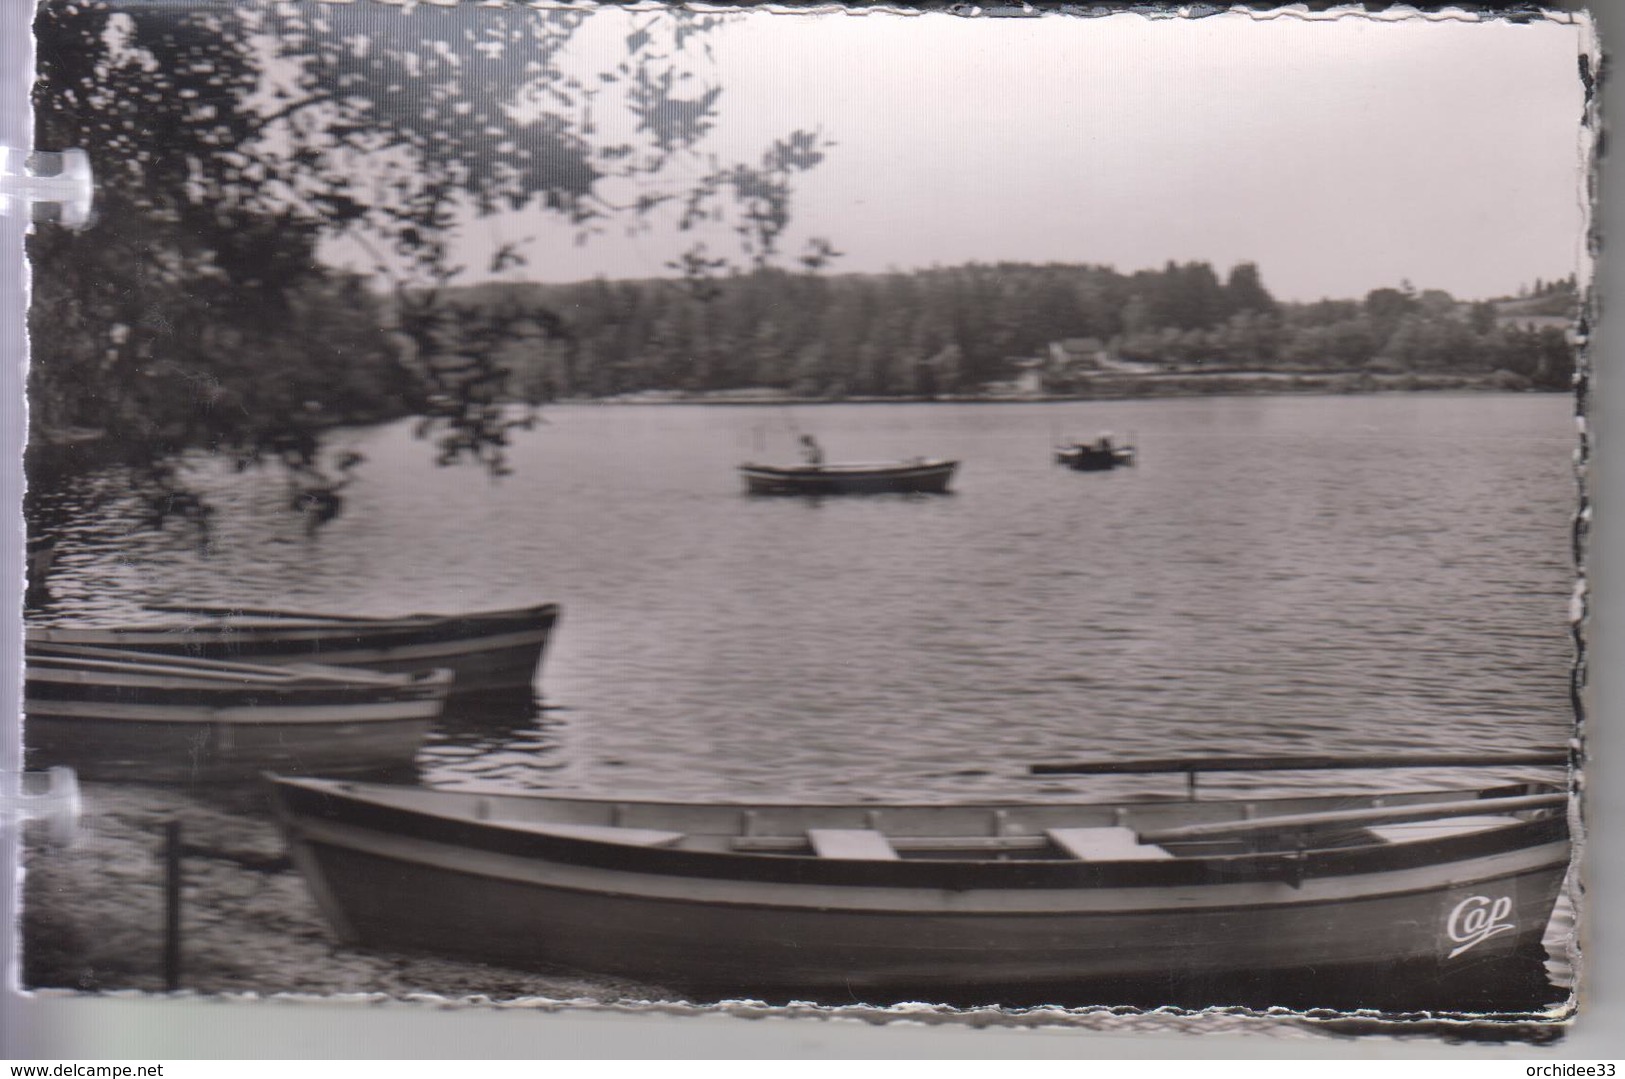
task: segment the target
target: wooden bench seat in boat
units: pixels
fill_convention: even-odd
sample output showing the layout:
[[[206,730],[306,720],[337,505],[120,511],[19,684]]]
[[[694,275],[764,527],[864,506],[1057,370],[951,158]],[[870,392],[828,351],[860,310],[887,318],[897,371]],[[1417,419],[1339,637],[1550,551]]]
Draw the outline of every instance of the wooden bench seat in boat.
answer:
[[[872,829],[808,829],[807,836],[815,853],[820,857],[850,860],[898,860],[900,856],[885,835]]]
[[[659,830],[600,825],[592,825],[539,821],[528,821],[501,819],[492,819],[482,822],[488,826],[543,835],[639,846],[660,847],[672,847],[686,837],[684,833]]]
[[[1168,860],[1175,856],[1159,846],[1141,843],[1135,830],[1125,827],[1093,827],[1089,828],[1060,828],[1048,829],[1046,834],[1055,845],[1072,857],[1082,861]]]
[[[928,852],[935,856],[953,855],[974,857],[988,855],[1043,856],[1058,851],[1068,858],[1089,861],[1163,860],[1177,857],[1161,847],[1139,843],[1133,829],[1121,827],[1059,828],[1040,833],[999,836],[953,836],[887,835],[871,829],[810,829],[805,835],[735,836],[728,842],[732,851],[787,854],[804,853],[810,845],[815,856],[865,860],[893,860],[901,857],[900,852]]]

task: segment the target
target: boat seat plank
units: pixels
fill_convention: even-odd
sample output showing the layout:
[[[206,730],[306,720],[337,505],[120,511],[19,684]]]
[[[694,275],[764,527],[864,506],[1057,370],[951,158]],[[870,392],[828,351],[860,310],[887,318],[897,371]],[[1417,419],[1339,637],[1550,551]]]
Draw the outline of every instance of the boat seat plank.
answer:
[[[648,829],[538,821],[502,820],[494,819],[480,822],[487,826],[550,836],[638,846],[661,847],[673,846],[686,837],[685,833]]]
[[[1056,828],[1046,830],[1049,839],[1073,858],[1084,861],[1111,861],[1170,860],[1175,856],[1159,846],[1141,843],[1135,830],[1125,827],[1094,827],[1090,828]]]
[[[815,853],[820,857],[850,860],[896,860],[900,857],[885,835],[875,830],[861,829],[809,829],[807,835]]]

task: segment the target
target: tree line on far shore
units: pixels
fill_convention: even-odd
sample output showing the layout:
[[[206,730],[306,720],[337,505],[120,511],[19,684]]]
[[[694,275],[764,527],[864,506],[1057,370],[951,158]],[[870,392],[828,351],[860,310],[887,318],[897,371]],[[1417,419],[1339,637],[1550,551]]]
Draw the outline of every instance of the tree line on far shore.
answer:
[[[529,339],[512,341],[507,357],[525,394],[537,400],[572,396],[601,397],[653,391],[712,392],[757,388],[813,399],[981,393],[1026,371],[1038,371],[1043,393],[1088,392],[1090,364],[1072,366],[1049,359],[1051,344],[1062,342],[1118,371],[1349,371],[1490,376],[1507,388],[1567,390],[1573,375],[1572,350],[1561,322],[1576,315],[1578,299],[1574,278],[1533,284],[1516,297],[1462,303],[1439,289],[1418,290],[1408,284],[1373,290],[1361,299],[1292,303],[1275,300],[1254,263],[1237,264],[1221,279],[1208,262],[1173,263],[1127,275],[1108,266],[1079,264],[977,264],[873,275],[817,275],[770,268],[695,284],[670,280],[594,281],[565,285],[489,284],[461,290],[454,301],[465,310],[518,326],[534,313]]]
[[[1567,390],[1573,377],[1573,351],[1562,323],[1576,315],[1579,301],[1574,278],[1536,283],[1516,296],[1464,304],[1439,289],[1379,288],[1358,299],[1294,303],[1275,300],[1252,263],[1238,264],[1222,280],[1207,263],[1196,262],[1128,274],[1098,264],[977,264],[873,275],[827,275],[767,269],[708,279],[595,280],[571,284],[482,284],[440,292],[445,357],[489,372],[502,398],[539,404],[560,398],[763,390],[804,398],[972,396],[1006,385],[1025,369],[1040,374],[1028,390],[1087,395],[1099,367],[1055,362],[1050,345],[1066,342],[1073,356],[1103,357],[1111,373],[1275,371],[1478,376],[1503,389]],[[81,427],[131,430],[173,416],[178,423],[208,413],[215,440],[238,423],[254,426],[257,400],[282,411],[303,401],[311,426],[377,421],[421,412],[423,389],[398,328],[401,300],[352,275],[327,271],[290,290],[273,326],[260,317],[252,334],[237,320],[210,317],[233,306],[230,290],[182,289],[178,306],[139,317],[188,322],[186,357],[209,356],[207,381],[163,377],[169,364],[182,377],[183,356],[149,362],[145,377],[113,389],[100,379],[34,380],[35,436]],[[72,335],[35,337],[51,368],[84,349],[72,367],[96,369],[101,341]],[[71,309],[90,292],[54,298],[69,306],[70,322],[91,320]]]

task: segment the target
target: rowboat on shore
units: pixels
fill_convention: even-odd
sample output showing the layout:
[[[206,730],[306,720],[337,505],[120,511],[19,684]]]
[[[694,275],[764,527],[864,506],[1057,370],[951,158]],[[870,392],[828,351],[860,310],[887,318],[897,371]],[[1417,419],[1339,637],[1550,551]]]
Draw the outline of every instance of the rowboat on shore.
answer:
[[[380,772],[409,766],[445,703],[451,677],[447,670],[398,675],[306,664],[275,667],[29,641],[25,649],[25,746],[39,766],[70,766],[86,778],[162,782],[221,782],[253,777],[267,770],[323,774]]]
[[[802,495],[912,493],[945,494],[958,465],[958,461],[921,458],[899,462],[826,464],[790,466],[770,466],[747,463],[738,467],[748,492],[754,495]]]
[[[277,778],[275,808],[294,857],[326,915],[344,941],[381,949],[448,953],[512,966],[625,976],[698,996],[960,1004],[1277,1004],[1474,1009],[1521,976],[1543,975],[1541,942],[1568,867],[1567,792],[1544,784],[1386,793],[1238,799],[964,805],[678,804],[442,790],[336,781]]]
[[[307,613],[237,607],[155,606],[151,610],[170,615],[190,615],[189,619],[137,625],[29,628],[28,643],[97,646],[167,655],[278,666],[293,663],[316,663],[394,673],[416,673],[438,668],[451,670],[453,695],[529,694],[560,608],[552,603],[530,607],[456,615],[421,614],[390,618]]]

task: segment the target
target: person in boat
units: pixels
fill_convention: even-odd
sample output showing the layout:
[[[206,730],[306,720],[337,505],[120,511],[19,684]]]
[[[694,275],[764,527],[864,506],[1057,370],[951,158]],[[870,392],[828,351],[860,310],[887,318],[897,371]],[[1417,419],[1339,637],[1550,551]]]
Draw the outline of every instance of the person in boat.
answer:
[[[1113,444],[1111,432],[1104,432],[1099,435],[1095,448],[1098,452],[1108,454],[1113,451]]]
[[[800,439],[802,460],[805,464],[812,467],[817,467],[823,465],[825,458],[824,453],[818,442],[810,435],[801,435]]]

